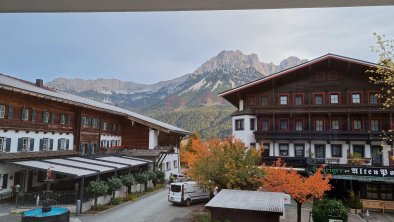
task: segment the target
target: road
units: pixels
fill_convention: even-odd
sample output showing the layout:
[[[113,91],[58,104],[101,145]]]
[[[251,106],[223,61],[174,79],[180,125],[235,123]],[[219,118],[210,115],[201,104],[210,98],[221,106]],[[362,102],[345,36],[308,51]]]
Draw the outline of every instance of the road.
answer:
[[[143,222],[147,221],[152,222],[186,222],[188,217],[195,211],[202,209],[205,204],[194,204],[189,207],[187,207],[172,205],[167,199],[168,190],[164,189],[164,190],[158,192],[134,202],[129,203],[96,216],[81,216],[79,217],[82,222]]]

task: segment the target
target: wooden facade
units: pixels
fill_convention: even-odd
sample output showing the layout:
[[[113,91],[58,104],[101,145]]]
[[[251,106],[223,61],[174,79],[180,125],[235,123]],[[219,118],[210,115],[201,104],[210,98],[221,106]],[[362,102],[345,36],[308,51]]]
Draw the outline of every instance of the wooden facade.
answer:
[[[311,61],[220,94],[224,98],[239,109],[233,114],[233,133],[235,137],[244,141],[246,146],[263,148],[264,154],[261,160],[267,164],[271,164],[279,157],[288,165],[307,168],[315,164],[324,164],[341,168],[351,166],[354,162],[353,156],[358,153],[363,161],[363,166],[372,170],[392,170],[393,149],[391,145],[382,141],[382,132],[388,132],[393,129],[393,108],[383,108],[382,102],[375,96],[379,91],[379,86],[370,83],[366,71],[375,68],[375,64],[336,55],[329,54]],[[394,180],[390,178],[382,179],[373,175],[334,175],[334,179],[356,181],[354,185],[347,183],[339,185],[348,189],[356,188],[365,198],[371,196],[371,191],[367,192],[367,181],[379,184],[383,181],[394,184]],[[390,193],[394,194],[394,187],[390,185]]]

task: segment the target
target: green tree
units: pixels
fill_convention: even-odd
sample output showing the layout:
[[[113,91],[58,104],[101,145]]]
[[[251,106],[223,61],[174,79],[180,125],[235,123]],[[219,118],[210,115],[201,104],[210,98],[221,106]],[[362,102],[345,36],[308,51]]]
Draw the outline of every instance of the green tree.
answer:
[[[377,67],[367,71],[370,76],[369,77],[370,82],[379,86],[381,91],[375,95],[379,98],[383,99],[383,104],[386,108],[394,105],[394,44],[394,40],[385,39],[385,36],[374,33],[374,35],[376,38],[376,46],[372,46],[372,51],[378,54],[379,58],[377,63]]]
[[[159,170],[157,170],[155,171],[156,175],[156,179],[153,182],[155,186],[158,184],[164,184],[165,180],[165,173]]]
[[[153,184],[154,182],[154,187],[155,185],[154,181],[155,182],[157,178],[157,175],[155,171],[146,171],[146,173],[148,176],[148,181],[152,181]],[[147,188],[146,186],[145,188]]]
[[[112,199],[116,198],[115,197],[115,191],[119,190],[123,185],[121,179],[117,177],[114,176],[112,177],[107,180],[108,190],[112,195]]]
[[[122,184],[127,187],[128,191],[126,192],[131,193],[131,186],[135,184],[135,182],[136,182],[134,177],[133,174],[129,173],[129,174],[124,175],[120,177]]]
[[[94,206],[96,209],[97,205],[97,197],[105,195],[108,191],[108,185],[104,182],[106,181],[97,180],[95,181],[91,181],[88,186],[87,189],[90,194],[95,198],[94,202]]]
[[[312,213],[313,221],[316,222],[328,222],[328,216],[338,216],[343,218],[345,222],[348,221],[348,211],[341,201],[331,200],[327,199],[324,199],[320,200],[316,200],[313,202]]]
[[[249,149],[245,150],[245,145],[241,142],[232,138],[228,138],[226,139],[214,139],[201,143],[202,142],[196,143],[200,146],[206,146],[203,148],[196,148],[193,150],[199,150],[199,153],[197,153],[196,160],[189,171],[191,176],[202,184],[211,188],[211,189],[217,186],[219,190],[223,188],[253,190],[257,189],[261,184],[256,180],[262,177],[263,173],[259,168],[260,159],[259,152],[255,149]]]
[[[146,187],[149,180],[149,176],[144,172],[140,172],[140,173],[135,174],[135,179],[138,184],[144,184],[145,186],[145,190],[146,192]],[[141,186],[140,188],[140,193],[141,191]]]

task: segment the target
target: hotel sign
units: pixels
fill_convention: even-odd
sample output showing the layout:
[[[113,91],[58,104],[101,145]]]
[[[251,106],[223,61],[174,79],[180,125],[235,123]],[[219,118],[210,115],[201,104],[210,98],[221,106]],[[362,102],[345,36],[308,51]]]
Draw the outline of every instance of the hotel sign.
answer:
[[[325,166],[323,169],[322,173],[324,174],[341,175],[364,176],[387,177],[393,177],[394,179],[394,168],[382,167],[376,167],[356,166]],[[312,166],[311,171],[313,173],[317,172],[318,166]]]

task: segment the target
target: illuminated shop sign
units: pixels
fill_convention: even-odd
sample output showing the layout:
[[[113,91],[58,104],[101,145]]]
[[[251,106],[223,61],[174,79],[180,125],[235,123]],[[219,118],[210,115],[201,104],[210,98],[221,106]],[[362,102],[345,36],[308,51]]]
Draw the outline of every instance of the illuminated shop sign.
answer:
[[[394,168],[380,167],[374,167],[352,166],[325,166],[323,169],[322,173],[324,174],[341,175],[364,176],[389,177],[394,177]],[[318,168],[318,166],[314,166],[310,169],[312,173],[316,172]]]

